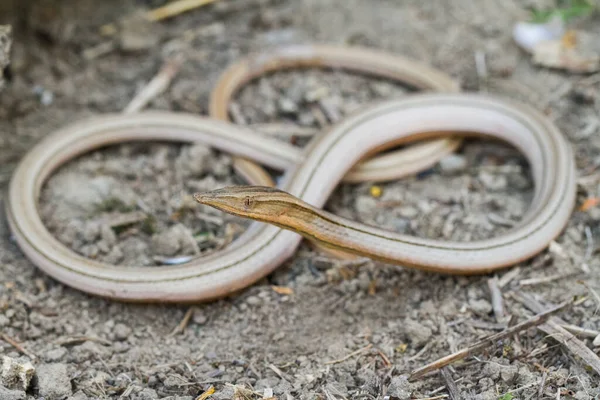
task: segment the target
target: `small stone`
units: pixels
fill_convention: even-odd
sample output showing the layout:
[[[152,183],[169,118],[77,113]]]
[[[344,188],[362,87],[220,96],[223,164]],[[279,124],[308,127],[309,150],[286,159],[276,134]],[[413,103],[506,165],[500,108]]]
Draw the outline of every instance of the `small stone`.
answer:
[[[71,245],[78,239],[79,233],[83,230],[84,224],[81,220],[71,220],[65,227],[59,234],[58,232],[58,237],[60,241],[66,244]]]
[[[106,244],[110,246],[114,245],[117,241],[117,238],[115,233],[112,228],[108,225],[103,223],[100,227],[100,234],[101,240],[105,242]]]
[[[47,351],[44,357],[46,361],[51,362],[55,362],[59,361],[67,354],[67,350],[63,347],[58,347],[58,348]]]
[[[10,323],[10,319],[4,315],[0,314],[0,327],[5,327],[9,325]]]
[[[358,371],[357,378],[360,384],[360,388],[370,394],[375,396],[379,393],[380,379],[375,372],[369,369],[362,369]]]
[[[88,398],[83,391],[79,390],[71,396],[66,399],[68,400],[87,400]]]
[[[398,209],[398,211],[399,215],[405,218],[414,218],[418,215],[418,211],[416,208],[408,206],[403,206]]]
[[[89,258],[95,258],[97,257],[99,252],[99,247],[96,245],[92,244],[90,245],[86,245],[81,248],[80,251],[83,255]]]
[[[469,305],[471,309],[475,312],[479,314],[489,314],[492,310],[492,306],[489,301],[488,301],[484,299],[473,299],[469,301]]]
[[[195,144],[197,145],[188,146],[183,148],[180,155],[175,162],[176,166],[181,170],[184,176],[195,176],[202,175],[210,170],[210,166],[213,158],[211,149],[203,144]]]
[[[231,174],[232,158],[226,155],[222,155],[222,156],[214,158],[211,164],[211,170],[216,177],[223,178],[228,178]]]
[[[280,379],[273,377],[269,377],[267,378],[261,379],[257,381],[256,382],[254,386],[255,390],[261,390],[274,387],[279,383]]]
[[[199,309],[195,309],[193,315],[192,319],[195,324],[202,325],[206,323],[208,319],[208,318],[204,312],[204,311]]]
[[[98,345],[95,342],[87,341],[82,344],[73,347],[71,352],[67,353],[70,355],[68,358],[77,363],[81,363],[92,358],[103,357],[108,357],[111,352],[107,349]]]
[[[592,344],[593,344],[594,347],[600,347],[600,335],[599,335],[595,337]]]
[[[96,222],[90,221],[85,224],[84,227],[83,233],[83,237],[86,242],[91,243],[95,241],[97,239],[100,234],[100,224]]]
[[[403,375],[399,376],[393,377],[388,387],[387,394],[395,399],[402,400],[407,400],[411,398],[411,394],[410,385],[407,377]]]
[[[415,321],[407,318],[404,322],[404,329],[406,334],[411,341],[414,346],[420,346],[426,344],[432,335],[432,330],[429,328]]]
[[[115,336],[115,339],[118,340],[122,341],[127,339],[131,334],[132,333],[132,329],[128,326],[124,324],[120,323],[119,323],[115,325],[113,332]]]
[[[375,81],[370,84],[371,89],[373,93],[380,97],[390,97],[394,89],[392,85],[390,83],[382,81]]]
[[[41,364],[36,371],[39,394],[48,400],[56,400],[61,399],[72,394],[71,382],[67,372],[67,368],[65,364]]]
[[[194,400],[194,397],[190,396],[184,396],[177,395],[173,396],[164,397],[160,400]],[[210,399],[214,398],[212,396],[208,398]]]
[[[313,113],[311,112],[302,112],[304,113],[300,113],[298,117],[298,121],[299,125],[304,126],[313,126],[315,123],[315,117]]]
[[[508,183],[506,175],[500,175],[492,174],[486,171],[481,171],[478,177],[481,182],[485,188],[491,191],[500,191],[506,189]]]
[[[185,226],[181,224],[176,224],[167,230],[153,236],[152,241],[155,254],[166,256],[185,255],[198,254],[200,251],[198,245],[189,229]]]
[[[224,388],[215,392],[210,398],[212,400],[230,400],[234,398],[235,394],[234,390],[232,386],[225,386]]]
[[[262,301],[259,297],[255,296],[251,296],[247,298],[246,301],[249,305],[259,305],[263,302]]]
[[[518,375],[519,370],[517,366],[513,365],[507,365],[502,367],[500,371],[500,376],[503,381],[507,383],[511,383],[515,380]]]
[[[26,395],[25,391],[19,390],[11,390],[6,388],[2,386],[0,386],[0,399],[5,400],[22,400],[26,399]]]
[[[288,98],[284,97],[278,101],[278,106],[279,110],[283,113],[289,114],[293,114],[297,112],[298,110],[298,106],[295,102]]]
[[[21,390],[26,391],[28,388],[35,371],[34,367],[30,362],[16,359],[6,356],[2,356],[2,363],[0,371],[0,386],[3,386],[8,389],[13,390]]]
[[[329,88],[326,86],[320,86],[316,88],[308,91],[307,91],[304,97],[304,99],[308,102],[314,102],[318,100],[322,99],[328,96],[329,94]]]
[[[485,378],[480,379],[478,383],[481,390],[486,390],[490,388],[493,388],[494,384],[494,381],[488,377],[483,377]]]
[[[274,395],[281,396],[294,390],[292,384],[287,381],[283,380],[281,380],[277,385],[273,387],[273,389]]]
[[[590,394],[585,391],[581,390],[578,390],[573,397],[576,400],[592,400],[593,398]]]
[[[185,379],[181,375],[177,374],[173,373],[175,374],[171,374],[164,379],[163,382],[165,388],[170,389],[176,389],[180,387],[181,382]]]
[[[453,174],[459,172],[461,172],[465,170],[467,166],[467,162],[464,156],[457,154],[451,154],[439,160],[439,165],[442,173],[449,174]]]
[[[370,196],[360,195],[355,199],[354,206],[358,213],[366,215],[372,214],[376,210],[377,206],[377,200]]]
[[[103,258],[104,262],[111,264],[117,264],[122,260],[124,255],[119,246],[114,246],[107,255]]]
[[[157,393],[154,389],[149,388],[145,388],[133,396],[132,395],[132,399],[139,400],[154,400],[159,399],[159,397]]]

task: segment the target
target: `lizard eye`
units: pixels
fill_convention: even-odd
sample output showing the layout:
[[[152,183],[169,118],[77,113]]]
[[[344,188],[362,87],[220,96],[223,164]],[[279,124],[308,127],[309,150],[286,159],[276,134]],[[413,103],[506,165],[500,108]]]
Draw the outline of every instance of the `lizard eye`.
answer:
[[[247,196],[248,197],[245,197],[243,201],[244,205],[245,208],[248,209],[253,205],[253,199],[251,197]]]

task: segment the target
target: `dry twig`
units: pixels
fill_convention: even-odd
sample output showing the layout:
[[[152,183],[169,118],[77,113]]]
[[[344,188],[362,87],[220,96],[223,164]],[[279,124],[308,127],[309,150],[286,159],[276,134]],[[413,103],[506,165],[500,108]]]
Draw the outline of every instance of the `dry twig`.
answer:
[[[0,333],[0,338],[12,346],[20,352],[24,354],[33,360],[37,360],[37,356],[27,350],[19,343],[14,339],[4,333]]]
[[[519,282],[519,286],[529,286],[548,283],[573,276],[576,273],[572,272],[564,274],[557,274],[543,277],[535,278],[524,279]]]
[[[170,334],[170,336],[173,336],[179,333],[182,333],[185,329],[189,323],[190,320],[193,315],[194,311],[194,307],[190,307],[187,311],[183,318],[173,331]]]
[[[569,301],[537,315],[523,322],[508,328],[501,332],[489,336],[480,340],[474,344],[466,348],[437,360],[413,371],[408,379],[412,380],[416,379],[430,372],[443,367],[451,363],[475,354],[481,351],[487,347],[495,345],[497,341],[504,338],[515,334],[519,332],[541,324],[548,320],[554,314],[561,311],[573,303]]]
[[[504,315],[504,309],[502,293],[498,284],[498,278],[495,276],[494,278],[488,279],[487,283],[490,290],[493,311],[497,322],[502,322]]]
[[[183,61],[182,57],[176,57],[166,61],[158,73],[130,102],[123,112],[126,113],[133,113],[138,112],[142,109],[153,99],[164,91],[169,85],[179,70]]]
[[[70,337],[66,337],[58,340],[54,343],[61,346],[68,345],[83,343],[87,341],[91,341],[99,343],[105,346],[111,346],[113,343],[107,340],[101,338],[89,336],[74,336]]]
[[[357,355],[368,350],[372,347],[372,343],[368,345],[355,351],[340,359],[325,362],[325,365],[329,365],[333,364],[340,363],[349,359],[356,355]]]
[[[191,10],[197,8],[210,4],[217,0],[179,0],[171,2],[164,6],[148,11],[143,16],[149,21],[155,22],[170,18]],[[114,23],[112,23],[101,26],[100,31],[103,35],[108,36],[115,34],[117,29]]]
[[[459,400],[462,398],[455,382],[452,377],[448,367],[442,367],[440,372],[445,382],[449,395],[452,400]]]

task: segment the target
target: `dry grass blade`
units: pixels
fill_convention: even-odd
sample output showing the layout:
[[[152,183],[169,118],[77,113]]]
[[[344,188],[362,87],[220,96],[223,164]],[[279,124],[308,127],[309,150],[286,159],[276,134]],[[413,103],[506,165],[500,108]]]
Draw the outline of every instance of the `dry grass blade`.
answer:
[[[341,359],[325,362],[325,365],[329,365],[333,364],[340,363],[349,359],[356,355],[357,355],[371,348],[373,344],[370,344],[366,346],[349,354]]]
[[[501,291],[498,283],[498,279],[499,278],[495,277],[487,281],[490,291],[493,311],[497,322],[501,322],[504,318],[504,310],[503,299]]]
[[[126,113],[133,113],[138,112],[144,108],[149,102],[160,94],[168,87],[180,68],[183,61],[182,57],[178,56],[166,61],[156,76],[132,99],[123,112]]]
[[[155,22],[170,18],[191,10],[213,3],[218,0],[180,0],[171,2],[164,6],[146,12],[144,16],[149,21]],[[105,36],[109,36],[115,34],[117,30],[115,24],[111,23],[102,26],[99,32]]]
[[[195,309],[194,307],[190,307],[185,314],[183,318],[180,322],[170,334],[169,336],[175,336],[175,335],[183,332],[188,325],[194,313]]]
[[[0,339],[1,339],[6,342],[12,346],[20,352],[31,358],[32,360],[36,360],[37,356],[27,350],[19,343],[14,339],[3,333],[0,333]]]
[[[442,367],[440,372],[444,380],[451,399],[454,400],[458,400],[462,399],[460,392],[456,384],[451,375],[450,371],[448,367]]]
[[[415,370],[410,375],[409,380],[413,380],[421,377],[429,372],[439,369],[456,361],[460,360],[477,353],[490,346],[494,346],[498,340],[505,338],[519,332],[541,324],[547,321],[553,315],[563,310],[568,306],[572,304],[572,301],[567,301],[558,306],[537,315],[523,322],[506,329],[503,331],[489,336],[464,349],[444,357]]]
[[[183,13],[191,10],[197,8],[210,4],[217,0],[180,0],[169,3],[166,5],[155,9],[148,12],[145,16],[151,21],[158,21],[176,16]]]

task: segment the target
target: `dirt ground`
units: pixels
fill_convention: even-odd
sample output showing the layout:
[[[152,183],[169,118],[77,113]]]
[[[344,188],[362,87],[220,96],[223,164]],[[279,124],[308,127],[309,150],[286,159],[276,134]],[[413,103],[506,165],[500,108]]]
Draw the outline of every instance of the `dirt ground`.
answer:
[[[28,261],[12,239],[3,214],[0,226],[0,351],[17,363],[31,360],[37,372],[28,390],[0,388],[1,399],[193,399],[216,390],[210,398],[389,399],[455,398],[474,399],[597,399],[600,395],[600,376],[552,335],[535,327],[495,343],[479,353],[411,382],[407,378],[411,371],[503,329],[511,315],[518,323],[534,315],[514,294],[531,296],[547,307],[577,297],[576,305],[559,314],[561,323],[600,332],[600,279],[598,255],[600,208],[574,212],[566,230],[547,251],[528,262],[498,274],[506,316],[495,319],[487,276],[466,278],[436,275],[372,262],[354,265],[330,259],[304,243],[295,256],[266,279],[229,298],[192,306],[128,304],[92,297],[52,280]],[[426,62],[454,76],[464,90],[487,92],[524,101],[541,110],[558,125],[575,149],[579,176],[578,204],[600,195],[600,78],[538,68],[511,40],[512,25],[526,14],[527,7],[549,5],[551,1],[506,1],[288,0],[223,0],[172,19],[147,25],[123,23],[114,43],[98,33],[102,25],[162,4],[160,0],[110,2],[40,0],[2,10],[0,23],[14,23],[13,59],[0,99],[0,184],[4,198],[12,171],[26,151],[52,131],[72,121],[99,113],[120,112],[171,56],[183,54],[184,64],[168,90],[146,107],[207,114],[209,92],[226,66],[245,55],[268,46],[295,43],[353,44],[383,49]],[[232,172],[230,156],[200,146],[138,143],[102,149],[75,159],[52,176],[43,190],[40,210],[49,229],[63,243],[82,255],[121,265],[161,265],[170,260],[222,247],[249,222],[207,208],[185,209],[191,192],[244,182]],[[418,176],[378,185],[383,195],[372,196],[372,183],[339,186],[326,209],[358,221],[417,236],[465,241],[493,236],[515,224],[527,209],[533,187],[525,159],[510,147],[495,143],[470,140],[453,156]],[[316,132],[371,101],[408,95],[406,89],[394,83],[335,71],[304,70],[277,73],[249,84],[235,98],[236,122],[251,124],[287,124]],[[576,21],[573,26],[600,35],[600,16]],[[597,354],[593,335],[577,334],[578,338]],[[485,55],[486,75],[475,64],[480,54]],[[187,314],[192,316],[182,330],[176,330]],[[119,218],[133,218],[129,224],[118,224]],[[9,342],[14,339],[28,355]],[[320,95],[319,103],[305,100]]]

